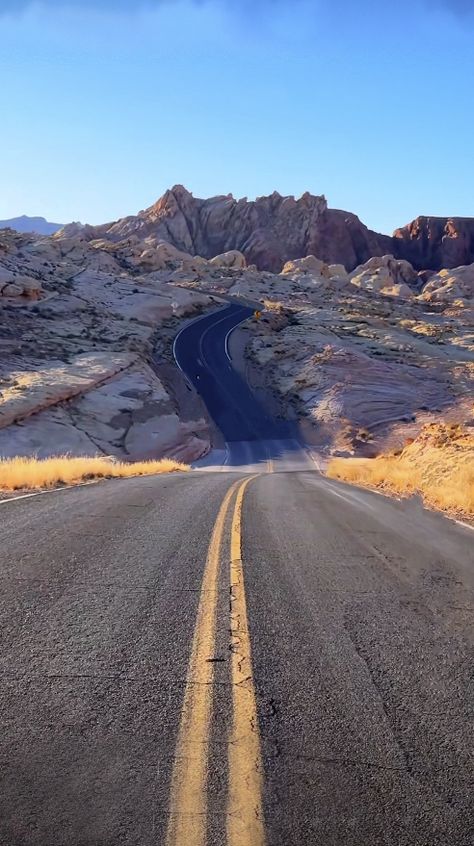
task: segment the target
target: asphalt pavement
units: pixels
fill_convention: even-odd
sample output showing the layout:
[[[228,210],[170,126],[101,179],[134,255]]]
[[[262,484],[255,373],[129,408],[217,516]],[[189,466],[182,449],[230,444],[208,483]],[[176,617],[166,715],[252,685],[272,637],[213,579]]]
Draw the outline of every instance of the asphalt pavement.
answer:
[[[0,843],[5,846],[353,846],[471,846],[474,842],[474,550],[472,529],[427,510],[416,500],[398,501],[323,478],[312,462],[278,473],[260,444],[250,433],[264,421],[255,407],[246,434],[229,444],[255,444],[235,472],[194,472],[102,483],[0,503],[0,622],[3,639],[0,654]]]
[[[225,449],[213,451],[196,465],[196,469],[252,472],[267,470],[280,470],[315,469],[319,460],[302,441],[296,423],[273,419],[252,391],[239,372],[233,367],[229,349],[229,337],[233,330],[253,316],[254,309],[238,303],[234,303],[188,324],[177,336],[174,346],[175,359],[189,382],[201,396],[211,416],[225,439]]]

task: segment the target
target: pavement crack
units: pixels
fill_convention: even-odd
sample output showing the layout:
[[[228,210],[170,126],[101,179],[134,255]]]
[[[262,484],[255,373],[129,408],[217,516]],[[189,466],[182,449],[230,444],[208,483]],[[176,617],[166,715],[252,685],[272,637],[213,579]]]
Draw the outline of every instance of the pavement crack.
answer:
[[[353,646],[355,652],[360,660],[364,665],[366,669],[377,697],[379,704],[383,712],[389,730],[403,760],[406,772],[411,776],[413,772],[413,766],[411,758],[411,750],[405,749],[402,742],[398,736],[394,723],[392,714],[385,701],[380,685],[379,680],[376,675],[368,657],[365,655],[362,647],[358,641],[355,632],[353,632],[347,622],[344,622],[344,628]]]

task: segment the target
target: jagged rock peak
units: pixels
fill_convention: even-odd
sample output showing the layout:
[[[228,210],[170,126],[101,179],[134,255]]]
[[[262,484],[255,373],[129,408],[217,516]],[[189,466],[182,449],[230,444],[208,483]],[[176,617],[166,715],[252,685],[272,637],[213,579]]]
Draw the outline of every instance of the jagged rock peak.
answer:
[[[168,242],[180,251],[207,258],[237,250],[242,253],[249,265],[255,264],[259,269],[280,272],[285,262],[312,254],[329,264],[344,264],[349,271],[374,255],[383,255],[391,252],[391,240],[370,231],[355,216],[348,213],[329,209],[326,198],[306,192],[298,200],[293,196],[283,196],[277,191],[250,201],[245,198],[237,200],[230,194],[203,199],[197,198],[182,185],[178,184],[171,188],[154,204],[137,215],[124,218],[114,223],[95,228],[95,237],[118,241],[133,237]]]

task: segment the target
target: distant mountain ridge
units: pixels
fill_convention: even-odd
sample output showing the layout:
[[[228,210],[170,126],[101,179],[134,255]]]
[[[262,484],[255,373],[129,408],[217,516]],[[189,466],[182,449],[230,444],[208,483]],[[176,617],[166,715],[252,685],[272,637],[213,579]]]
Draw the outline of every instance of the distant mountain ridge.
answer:
[[[10,228],[22,233],[34,232],[41,235],[48,236],[53,235],[63,227],[63,224],[53,223],[48,221],[43,217],[30,217],[22,214],[22,216],[5,220],[0,220],[0,229]]]

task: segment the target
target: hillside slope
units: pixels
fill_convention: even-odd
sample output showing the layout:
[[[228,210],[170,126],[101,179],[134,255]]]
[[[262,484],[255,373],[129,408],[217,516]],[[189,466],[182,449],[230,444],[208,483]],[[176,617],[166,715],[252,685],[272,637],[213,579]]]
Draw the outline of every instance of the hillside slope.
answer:
[[[358,484],[381,488],[385,490],[403,494],[420,493],[427,503],[450,512],[458,512],[474,518],[474,420],[470,426],[433,424],[425,426],[417,438],[397,454],[382,456],[372,459],[332,459],[327,472],[330,477]]]

